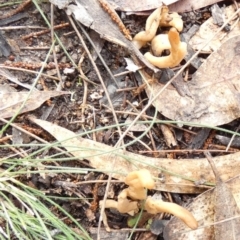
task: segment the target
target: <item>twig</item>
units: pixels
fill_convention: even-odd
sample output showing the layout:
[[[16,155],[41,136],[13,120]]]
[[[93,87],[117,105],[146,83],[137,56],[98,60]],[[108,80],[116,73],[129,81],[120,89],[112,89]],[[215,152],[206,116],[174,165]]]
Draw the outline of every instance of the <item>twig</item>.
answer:
[[[13,137],[11,136],[13,135],[8,135],[0,138],[0,143],[5,142]]]
[[[8,146],[8,148],[14,152],[17,156],[21,156],[22,158],[26,157],[26,154],[23,153],[13,146],[9,146],[9,144],[6,144],[4,141],[3,144]]]
[[[58,83],[57,89],[59,92],[62,88],[62,80],[59,68],[57,59],[56,54],[55,48],[54,46],[52,50],[55,65],[56,67],[57,74],[59,81],[59,85]],[[54,33],[54,6],[52,2],[51,4],[51,38],[52,42],[54,45],[55,47]],[[70,24],[68,23],[67,23],[68,25]]]
[[[201,153],[209,151],[209,152],[220,153],[218,152],[227,153],[234,153],[239,151],[237,148],[234,152],[234,150],[230,150],[226,152],[226,150],[212,149],[204,150],[206,149],[197,149],[199,150],[191,149],[173,149],[169,150],[160,150],[154,151],[153,153]],[[152,152],[153,151],[143,151],[143,150],[138,152],[139,154],[143,153],[144,154],[148,153],[152,153]]]
[[[3,68],[13,70],[25,72],[36,74],[38,74],[38,72],[31,70],[18,67],[12,67],[1,64],[0,63],[0,68]],[[60,80],[56,77],[53,77],[53,76],[42,73],[41,74],[42,76],[55,80]]]
[[[239,6],[237,2],[235,1],[237,0],[233,0],[234,5],[235,5],[237,11],[239,8]],[[240,18],[240,13],[238,15]]]
[[[24,29],[46,29],[46,27],[34,26],[6,26],[4,27],[0,27],[0,30],[8,31],[9,29],[9,31],[13,30]]]
[[[63,23],[58,25],[57,25],[50,29],[43,30],[41,31],[28,34],[29,35],[22,36],[22,39],[25,40],[29,38],[36,37],[42,35],[43,35],[50,32],[52,28],[54,30],[66,27],[67,26],[69,26],[69,23]]]
[[[0,16],[0,19],[3,19],[8,18],[24,10],[25,7],[30,3],[31,3],[31,0],[26,0],[26,1],[20,4],[19,4],[17,8],[8,12],[7,13]]]
[[[82,114],[82,122],[85,123],[85,114],[84,114],[87,101],[88,86],[88,82],[84,79],[87,78],[82,70],[82,69],[81,65],[84,59],[85,53],[87,52],[84,52],[81,57],[78,64],[78,68],[80,72],[81,75],[84,76],[83,81],[84,89],[83,98],[81,106]]]

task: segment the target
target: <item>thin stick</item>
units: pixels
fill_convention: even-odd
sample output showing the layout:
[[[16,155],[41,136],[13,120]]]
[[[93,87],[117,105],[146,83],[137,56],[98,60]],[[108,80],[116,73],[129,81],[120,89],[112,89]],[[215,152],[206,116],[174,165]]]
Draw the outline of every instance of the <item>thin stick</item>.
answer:
[[[1,19],[3,19],[8,18],[24,10],[25,7],[30,3],[31,3],[31,0],[26,0],[26,1],[20,4],[19,4],[17,8],[10,11],[5,14],[1,15],[0,18]]]
[[[0,68],[4,68],[7,69],[20,71],[25,72],[36,74],[38,74],[38,72],[36,71],[31,70],[22,68],[14,67],[6,66],[2,64],[0,64]],[[56,77],[55,77],[42,73],[41,74],[42,76],[55,80],[60,80]]]
[[[62,88],[62,80],[58,64],[58,61],[57,60],[55,47],[53,47],[52,51],[54,59],[54,61],[56,68],[58,78],[60,82],[59,83],[57,89],[59,92]],[[52,2],[51,5],[51,39],[53,44],[54,42],[54,46],[55,46],[54,33],[54,6]]]

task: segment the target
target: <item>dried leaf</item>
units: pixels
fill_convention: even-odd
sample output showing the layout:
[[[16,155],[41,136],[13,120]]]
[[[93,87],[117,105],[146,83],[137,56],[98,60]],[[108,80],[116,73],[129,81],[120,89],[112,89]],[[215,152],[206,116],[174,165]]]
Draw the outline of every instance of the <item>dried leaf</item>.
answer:
[[[1,41],[0,48],[0,57],[2,57],[2,55],[6,57],[7,57],[9,56],[11,52],[11,48],[8,43],[0,31],[0,43]]]
[[[12,82],[16,83],[16,84],[28,89],[31,89],[32,87],[31,85],[24,83],[20,82],[17,77],[12,74],[11,72],[6,69],[0,69],[0,75],[3,76]],[[37,90],[35,87],[34,90]]]
[[[94,20],[93,19],[89,13],[87,12],[86,8],[77,2],[76,1],[77,5],[70,4],[67,8],[67,14],[70,15],[73,13],[76,20],[77,20],[86,26],[89,27],[91,26]]]
[[[223,0],[209,0],[199,1],[185,0],[181,0],[181,1],[174,3],[168,6],[171,11],[182,12],[186,12],[196,10],[218,2],[220,2]]]
[[[205,154],[211,166],[216,178],[216,186],[213,192],[214,214],[214,222],[217,222],[225,220],[228,218],[231,218],[236,216],[240,216],[240,210],[237,204],[231,191],[228,187],[227,184],[222,181],[219,175],[216,167],[210,155],[210,153]],[[226,222],[214,225],[214,235],[216,240],[235,239],[239,239],[240,237],[240,218],[237,218]]]
[[[49,0],[51,3],[57,6],[58,6],[59,9],[63,9],[67,7],[68,4],[72,2],[72,0]]]
[[[32,121],[40,126],[51,134],[71,153],[80,159],[87,159],[92,167],[112,171],[111,167],[112,165],[112,158],[115,158],[117,163],[114,169],[113,177],[122,180],[126,179],[124,174],[140,169],[148,169],[156,179],[160,173],[165,179],[164,183],[156,180],[156,189],[163,191],[189,193],[199,193],[209,188],[203,185],[198,185],[186,179],[187,178],[197,182],[199,180],[203,180],[209,182],[214,182],[215,179],[208,162],[206,159],[193,159],[177,160],[161,158],[152,158],[136,154],[126,151],[118,150],[115,148],[92,140],[81,138],[71,131],[43,120],[30,118]],[[223,180],[225,181],[239,174],[240,170],[239,157],[240,159],[240,152],[226,156],[221,156],[214,158],[215,163],[218,168]],[[109,153],[112,152],[111,158],[109,158]],[[166,170],[161,172],[161,170]]]
[[[128,58],[124,58],[127,64],[127,65],[126,69],[130,71],[135,72],[141,68],[141,65],[140,67],[135,64],[132,60],[133,59]]]
[[[222,216],[226,213],[225,219],[229,218],[228,212],[234,211],[230,214],[233,216],[236,215],[240,216],[239,211],[240,203],[240,175],[224,183],[225,186],[222,189],[222,186],[216,191],[223,195],[222,198],[224,202],[224,192],[220,192],[225,190],[226,196],[226,200],[230,198],[230,202],[225,201],[225,207],[221,209],[222,204],[224,205],[223,201],[220,206],[217,201],[215,193],[216,188],[210,190],[205,192],[197,197],[187,208],[195,217],[199,224],[199,229],[193,231],[189,231],[183,223],[176,218],[172,218],[164,230],[164,239],[173,240],[184,240],[201,239],[208,240],[217,239],[215,240],[224,239],[239,239],[239,231],[240,219],[233,220],[229,221],[230,225],[227,230],[225,230],[228,235],[222,235],[226,238],[222,238],[217,235],[216,234],[214,238],[214,228],[223,228],[220,226],[224,223],[215,225],[208,226],[216,221],[214,219],[214,214],[216,210],[219,211]],[[233,230],[233,226],[231,222],[234,222],[237,221],[237,227]],[[232,237],[232,233],[234,233],[236,237]],[[232,196],[227,196],[229,193],[229,191]],[[224,210],[229,207],[231,204],[231,208]],[[214,160],[216,167],[217,165],[215,160]],[[236,202],[238,206],[234,206]],[[218,167],[219,171],[222,168]]]
[[[177,143],[173,133],[168,126],[161,124],[160,127],[164,137],[166,143],[168,147],[173,147],[177,146]]]
[[[9,93],[0,92],[0,107],[1,105],[0,113],[0,117],[3,118],[7,118],[11,117],[16,113],[23,103],[27,97],[29,93],[27,92],[7,92]],[[40,106],[47,100],[53,97],[59,96],[65,94],[69,94],[68,92],[58,91],[46,91],[42,92],[38,91],[34,91],[30,96],[24,106],[20,112],[21,113],[32,111]]]
[[[224,42],[232,37],[240,34],[240,29],[238,24],[234,24],[236,20],[237,19],[235,19],[230,22],[231,28],[230,32],[222,31],[216,35],[216,36],[208,45],[204,46],[208,40],[214,36],[218,30],[219,30],[220,26],[214,23],[214,21],[213,17],[211,17],[201,25],[199,29],[194,36],[190,39],[189,43],[192,47],[193,49],[197,50],[201,48],[204,51],[209,53],[219,48],[223,42]],[[231,17],[235,12],[234,5],[231,5],[224,9],[224,13],[225,13],[227,19]]]
[[[145,11],[155,9],[161,6],[163,2],[165,5],[169,5],[179,0],[153,0],[155,1],[149,0],[130,0],[132,1],[127,0],[123,1],[115,0],[109,0],[109,2],[115,9],[123,11],[129,11],[133,12],[138,11]]]
[[[226,41],[218,51],[212,53],[210,57],[201,65],[193,77],[192,80],[185,83],[190,94],[190,95],[181,96],[175,88],[171,86],[164,90],[153,103],[157,110],[170,119],[209,125],[214,126],[225,124],[239,117],[240,117],[240,87],[239,83],[240,69],[240,34]],[[157,81],[153,81],[153,83],[145,89],[149,97],[158,94],[164,86]],[[140,70],[146,79],[152,79],[142,70]]]
[[[102,229],[101,227],[100,232],[101,239],[106,240],[116,239],[117,240],[126,240],[128,239],[128,235],[130,234],[132,230],[131,229],[123,231],[117,231],[107,232],[103,227]],[[98,229],[93,227],[89,227],[89,229],[88,229],[93,240],[98,240],[99,238]]]

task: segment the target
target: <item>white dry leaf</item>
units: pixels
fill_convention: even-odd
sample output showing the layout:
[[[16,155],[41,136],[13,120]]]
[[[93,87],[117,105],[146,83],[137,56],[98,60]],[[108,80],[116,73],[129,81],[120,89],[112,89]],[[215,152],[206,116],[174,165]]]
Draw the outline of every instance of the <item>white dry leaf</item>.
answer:
[[[0,117],[4,118],[8,118],[13,116],[17,113],[19,114],[35,110],[36,109],[41,106],[44,102],[51,98],[67,94],[69,94],[69,92],[59,91],[35,91],[30,95],[30,97],[28,92],[8,92],[6,93],[0,92]],[[26,101],[24,105],[25,106],[21,108],[22,105],[24,101]]]
[[[137,66],[132,60],[133,59],[128,58],[124,58],[127,64],[127,65],[126,69],[130,71],[135,72],[141,68],[142,67]]]
[[[103,96],[96,92],[95,92],[90,95],[90,96],[92,100],[101,99]]]
[[[173,147],[177,146],[177,143],[173,133],[168,126],[162,124],[160,127],[161,127],[161,130],[164,136],[165,141],[168,147],[172,147],[173,145]]]
[[[93,19],[88,13],[84,6],[77,2],[76,1],[77,5],[70,4],[67,8],[66,14],[71,15],[73,13],[76,20],[77,20],[86,26],[89,27],[91,26],[94,20]]]
[[[108,1],[112,6],[113,8],[117,10],[126,11],[127,13],[130,12],[132,13],[137,12],[147,11],[155,9],[161,6],[163,2],[165,5],[169,5],[179,0],[176,0],[136,0],[126,1],[112,0],[108,0]]]
[[[66,75],[74,73],[75,69],[73,68],[65,68],[63,71],[64,74]]]
[[[56,5],[59,9],[63,9],[67,7],[67,5],[73,1],[71,0],[49,0],[52,4]]]

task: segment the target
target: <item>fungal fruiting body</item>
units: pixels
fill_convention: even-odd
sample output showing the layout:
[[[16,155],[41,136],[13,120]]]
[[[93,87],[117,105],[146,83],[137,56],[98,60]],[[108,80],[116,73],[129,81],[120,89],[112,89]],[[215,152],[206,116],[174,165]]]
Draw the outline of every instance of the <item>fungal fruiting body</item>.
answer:
[[[135,35],[133,39],[133,44],[139,49],[145,45],[153,39],[156,34],[158,28],[161,24],[165,24],[165,25],[172,20],[173,20],[168,13],[168,9],[166,6],[162,6],[164,7],[157,8],[148,18],[146,22],[145,29],[145,31],[142,31]]]
[[[189,211],[177,204],[170,202],[164,202],[160,200],[154,200],[150,197],[148,197],[145,203],[144,208],[148,213],[155,214],[159,213],[164,212],[172,214],[182,220],[186,225],[192,229],[197,229],[198,225],[197,221]]]
[[[154,11],[147,19],[145,27],[145,31],[142,31],[135,35],[133,39],[133,44],[139,49],[151,41],[151,45],[152,53],[148,52],[144,55],[147,60],[156,67],[163,68],[175,67],[180,63],[185,56],[187,52],[187,47],[186,43],[180,41],[179,32],[181,32],[183,28],[183,22],[180,15],[176,12],[170,13],[167,6],[162,6]],[[160,34],[160,36],[156,36],[157,30],[159,26],[162,27],[172,27],[167,34]],[[166,56],[160,56],[164,50],[170,49],[170,55]]]
[[[125,189],[120,193],[118,197],[118,201],[113,200],[108,198],[105,203],[105,208],[113,208],[117,209],[121,213],[127,213],[130,215],[136,214],[139,210],[139,206],[141,202],[138,200],[146,200],[143,207],[148,213],[152,214],[156,214],[161,212],[165,212],[170,213],[181,219],[186,225],[195,230],[199,226],[196,220],[190,212],[182,207],[174,203],[168,202],[164,202],[160,200],[155,200],[150,197],[147,197],[146,189],[153,189],[155,185],[154,181],[149,171],[145,169],[140,170],[129,173],[125,180],[125,182],[129,187]],[[107,221],[107,217],[104,211],[103,216],[103,222],[105,226],[107,231],[110,231]],[[103,201],[100,201],[100,209],[103,205]]]
[[[156,57],[149,52],[145,53],[145,58],[152,64],[157,67],[162,68],[174,67],[178,65],[180,63],[187,53],[187,44],[184,42],[180,42],[180,37],[178,32],[175,28],[171,28],[168,33],[168,39],[171,47],[170,48],[170,54],[167,56]],[[157,51],[157,42],[155,42],[155,46],[152,46],[153,50],[154,48],[156,53]]]
[[[171,19],[171,21],[166,22],[162,22],[161,25],[163,27],[175,27],[180,33],[183,29],[183,22],[180,15],[176,12],[172,12],[174,13],[170,13],[169,16]]]
[[[161,7],[156,9],[147,19],[145,27],[145,30],[140,32],[134,36],[133,40],[133,44],[139,49],[145,45],[152,40],[155,36],[157,32],[158,27],[175,27],[179,32],[182,31],[183,27],[183,22],[180,16],[176,12],[170,13],[169,14],[169,10],[167,6],[163,6]]]
[[[161,56],[163,51],[165,50],[169,50],[171,47],[168,37],[168,34],[160,34],[156,36],[155,36],[152,41],[151,44],[151,50],[154,56]]]

